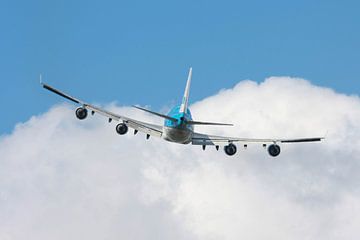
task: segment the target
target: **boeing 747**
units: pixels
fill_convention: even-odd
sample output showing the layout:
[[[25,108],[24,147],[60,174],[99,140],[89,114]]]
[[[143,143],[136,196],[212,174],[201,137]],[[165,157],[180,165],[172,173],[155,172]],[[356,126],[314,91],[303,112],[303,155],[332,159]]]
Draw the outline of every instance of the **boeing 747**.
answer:
[[[322,137],[286,139],[267,139],[241,138],[209,135],[195,132],[194,125],[209,125],[230,126],[233,124],[196,121],[192,119],[191,113],[188,107],[189,99],[189,95],[192,73],[192,68],[190,68],[184,94],[181,105],[172,108],[167,115],[156,112],[137,106],[133,106],[138,109],[157,116],[163,118],[164,122],[163,126],[148,123],[137,120],[111,112],[78,99],[58,90],[53,87],[42,82],[41,83],[44,88],[65,98],[79,105],[75,112],[77,118],[83,120],[88,117],[88,112],[91,112],[91,115],[98,113],[108,118],[110,123],[112,120],[120,122],[116,125],[116,132],[121,135],[126,134],[131,127],[134,131],[134,133],[143,132],[148,140],[150,136],[159,137],[167,141],[182,144],[186,144],[201,145],[204,151],[207,145],[214,145],[217,151],[219,146],[223,146],[224,152],[230,156],[234,155],[237,151],[236,143],[240,143],[246,148],[249,143],[258,143],[268,150],[270,156],[275,157],[279,155],[281,150],[279,144],[282,143],[292,143],[311,142],[322,141]]]

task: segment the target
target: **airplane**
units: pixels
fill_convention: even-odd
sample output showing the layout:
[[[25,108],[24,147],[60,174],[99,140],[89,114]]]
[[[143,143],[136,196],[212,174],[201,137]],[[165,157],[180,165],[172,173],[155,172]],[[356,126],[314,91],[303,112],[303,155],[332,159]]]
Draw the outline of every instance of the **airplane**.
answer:
[[[130,126],[134,131],[134,136],[139,132],[146,133],[146,139],[150,139],[150,136],[159,137],[167,141],[182,144],[186,144],[201,145],[203,150],[209,145],[215,146],[216,150],[219,150],[219,146],[223,146],[224,152],[229,156],[233,156],[237,151],[237,147],[235,143],[242,143],[245,149],[249,143],[257,143],[266,148],[270,156],[276,157],[280,154],[281,150],[279,143],[290,143],[313,142],[318,142],[324,139],[324,137],[301,138],[289,139],[268,139],[242,138],[219,136],[210,135],[194,132],[194,125],[201,125],[233,126],[233,124],[196,121],[193,120],[189,107],[189,96],[192,73],[192,68],[190,68],[184,93],[181,105],[176,106],[166,115],[137,106],[132,106],[138,109],[165,119],[163,126],[147,123],[114,113],[83,101],[73,97],[42,82],[40,75],[40,83],[44,88],[69,100],[79,105],[75,112],[76,117],[80,120],[86,119],[90,110],[92,116],[97,113],[108,118],[109,123],[113,120],[120,122],[116,126],[116,131],[119,135],[123,135],[127,133]]]

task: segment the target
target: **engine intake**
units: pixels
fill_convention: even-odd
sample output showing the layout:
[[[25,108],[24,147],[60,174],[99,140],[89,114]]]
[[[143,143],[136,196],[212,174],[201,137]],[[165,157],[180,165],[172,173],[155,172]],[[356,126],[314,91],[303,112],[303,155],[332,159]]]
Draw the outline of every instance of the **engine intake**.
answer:
[[[121,135],[123,135],[127,133],[128,131],[128,126],[126,124],[122,123],[121,123],[117,125],[116,128],[116,132]]]
[[[273,144],[268,147],[268,152],[270,156],[275,157],[279,155],[281,151],[280,146],[276,144]]]
[[[80,120],[84,120],[87,117],[88,113],[87,109],[83,107],[78,107],[80,108],[77,108],[75,113],[77,118]]]
[[[235,145],[231,143],[223,148],[225,149],[224,150],[227,155],[232,156],[237,152],[237,150],[236,145]]]

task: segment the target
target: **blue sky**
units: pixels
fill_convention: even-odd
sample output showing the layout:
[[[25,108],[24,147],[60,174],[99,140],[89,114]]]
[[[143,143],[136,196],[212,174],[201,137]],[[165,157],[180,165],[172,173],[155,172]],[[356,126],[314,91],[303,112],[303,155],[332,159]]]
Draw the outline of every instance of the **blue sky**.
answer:
[[[121,105],[139,104],[148,105],[155,110],[180,101],[189,67],[194,67],[191,95],[192,102],[213,94],[223,88],[229,88],[243,79],[250,79],[260,82],[270,76],[289,76],[306,78],[315,84],[332,88],[339,92],[358,95],[360,88],[360,18],[358,1],[78,1],[1,1],[0,24],[1,29],[0,48],[1,83],[0,105],[2,112],[0,135],[11,132],[17,122],[26,121],[29,117],[44,112],[53,105],[64,100],[41,89],[37,78],[42,72],[44,81],[89,102],[105,103],[116,100]]]

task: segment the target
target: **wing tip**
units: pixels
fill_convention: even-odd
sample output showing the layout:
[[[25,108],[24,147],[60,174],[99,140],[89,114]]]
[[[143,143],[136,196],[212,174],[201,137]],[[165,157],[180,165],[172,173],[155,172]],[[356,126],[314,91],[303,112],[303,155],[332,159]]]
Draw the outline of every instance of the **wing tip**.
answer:
[[[42,74],[40,72],[39,77],[39,83],[44,86],[44,84],[42,80]]]
[[[309,142],[319,142],[325,139],[324,137],[315,137],[317,138],[312,138],[296,139],[282,140],[279,142],[284,143],[294,143]]]

